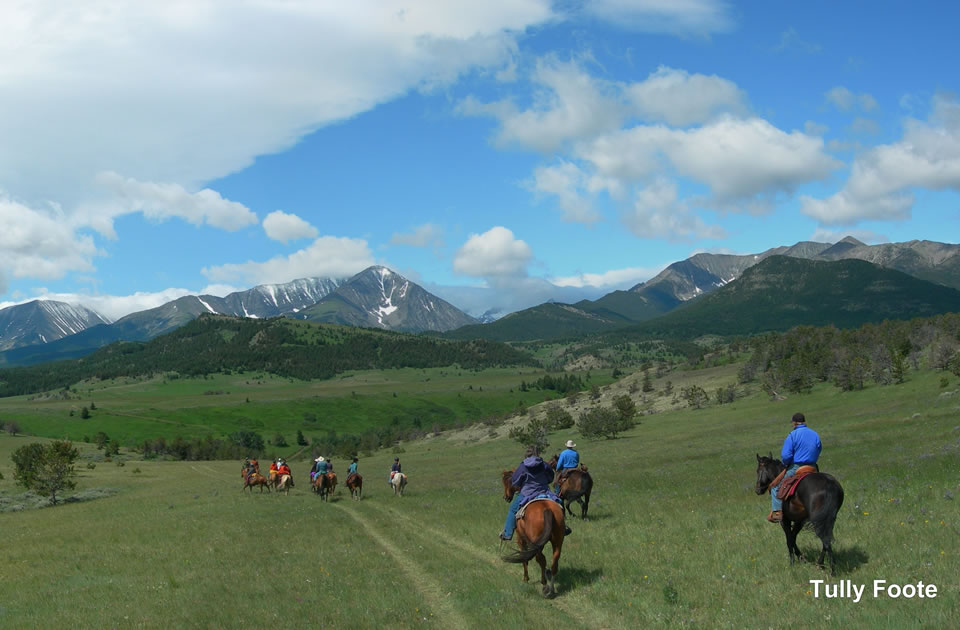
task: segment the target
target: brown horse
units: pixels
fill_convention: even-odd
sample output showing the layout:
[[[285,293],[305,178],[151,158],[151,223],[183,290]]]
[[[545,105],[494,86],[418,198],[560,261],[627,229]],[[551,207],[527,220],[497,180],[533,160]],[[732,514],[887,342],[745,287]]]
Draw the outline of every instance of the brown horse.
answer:
[[[336,487],[338,479],[336,474],[331,471],[326,474],[327,484],[329,489],[328,492],[328,498],[334,494]]]
[[[586,466],[581,463],[578,468],[564,470],[559,476],[559,490],[558,494],[564,502],[565,512],[573,515],[570,506],[575,502],[581,506],[581,519],[586,520],[593,482]],[[558,459],[558,455],[554,455],[548,465],[555,469]]]
[[[822,569],[825,554],[829,553],[831,575],[834,575],[835,563],[832,548],[834,526],[838,512],[843,503],[844,495],[842,487],[834,477],[828,474],[817,472],[803,477],[797,485],[793,495],[789,499],[783,500],[781,525],[785,533],[790,563],[793,564],[795,558],[804,559],[796,543],[797,536],[805,523],[809,521],[823,545],[816,565]],[[757,454],[757,471],[756,494],[761,495],[769,491],[785,469],[781,461]]]
[[[361,499],[363,478],[357,472],[347,476],[346,485],[350,491],[353,499],[358,501]]]
[[[314,479],[312,484],[312,488],[315,493],[318,494],[323,501],[327,501],[330,490],[329,481],[326,474],[323,475],[317,474]]]
[[[564,538],[565,525],[563,507],[552,500],[540,500],[528,503],[521,518],[517,520],[516,527],[517,543],[520,549],[512,554],[504,557],[504,561],[514,563],[522,563],[524,572],[523,582],[529,582],[528,561],[535,557],[541,568],[541,576],[542,592],[545,597],[551,597],[556,594],[554,581],[558,571],[558,565]],[[505,501],[511,502],[517,489],[512,486],[511,481],[514,470],[503,471],[502,478]],[[548,542],[552,543],[552,563],[550,569],[546,569],[546,559],[542,550]]]
[[[250,488],[252,494],[252,488],[259,485],[261,494],[265,487],[270,492],[270,484],[268,479],[264,476],[256,472],[244,477],[244,482],[242,490]]]

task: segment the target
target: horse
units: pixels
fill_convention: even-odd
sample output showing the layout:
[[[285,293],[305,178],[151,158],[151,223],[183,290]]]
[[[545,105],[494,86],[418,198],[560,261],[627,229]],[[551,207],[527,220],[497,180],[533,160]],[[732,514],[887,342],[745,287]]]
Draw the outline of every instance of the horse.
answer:
[[[357,473],[353,473],[346,478],[346,485],[350,491],[353,499],[358,501],[361,499],[362,489],[362,483],[363,479],[362,476]]]
[[[834,526],[838,512],[843,503],[844,495],[842,487],[834,477],[828,474],[817,472],[803,477],[796,487],[794,494],[783,502],[781,525],[785,534],[790,564],[794,563],[795,557],[803,561],[803,557],[796,543],[797,536],[803,526],[809,521],[822,544],[821,552],[816,563],[822,570],[825,555],[829,552],[831,576],[835,574],[835,560],[832,548]],[[756,494],[761,495],[769,491],[785,468],[780,460],[773,459],[772,454],[768,457],[757,455],[757,471]]]
[[[405,487],[407,484],[407,475],[397,472],[390,478],[390,483],[393,489],[395,497],[396,495],[403,496]]]
[[[505,562],[522,563],[524,572],[523,581],[529,582],[528,561],[535,557],[541,569],[542,595],[549,598],[556,594],[555,582],[565,533],[564,508],[553,500],[539,500],[527,504],[522,517],[517,520],[516,527],[517,543],[520,550],[502,558]],[[517,489],[512,486],[511,480],[514,470],[503,471],[502,478],[504,490],[504,501],[511,502]],[[552,544],[552,563],[550,569],[546,569],[546,559],[542,551],[548,541]]]
[[[574,515],[570,507],[575,502],[581,506],[581,519],[586,520],[593,482],[586,466],[580,464],[579,468],[563,470],[562,481],[560,481],[558,494],[564,502],[565,512]],[[555,470],[558,459],[558,455],[554,455],[548,465]]]
[[[284,474],[282,475],[278,475],[275,484],[276,488],[278,492],[283,492],[288,495],[289,494],[289,490],[293,485],[292,475]]]
[[[312,488],[314,492],[318,494],[323,501],[327,501],[329,492],[330,492],[329,481],[326,474],[316,474],[312,483]]]
[[[329,500],[329,497],[333,495],[337,484],[337,476],[333,471],[326,473],[325,477],[326,477],[328,489],[327,500]]]
[[[266,477],[258,473],[254,472],[249,475],[244,477],[244,483],[242,489],[243,490],[250,488],[252,495],[252,488],[259,485],[261,494],[265,488],[270,492],[270,482]]]

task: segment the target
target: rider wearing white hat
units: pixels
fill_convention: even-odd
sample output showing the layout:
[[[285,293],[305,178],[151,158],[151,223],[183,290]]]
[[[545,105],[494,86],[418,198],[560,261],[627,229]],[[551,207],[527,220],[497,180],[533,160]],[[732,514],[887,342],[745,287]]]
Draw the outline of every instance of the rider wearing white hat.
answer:
[[[563,470],[575,469],[579,464],[579,453],[575,450],[576,444],[571,440],[567,440],[565,444],[565,450],[561,452],[557,460],[555,478],[554,477],[555,491],[559,492]]]

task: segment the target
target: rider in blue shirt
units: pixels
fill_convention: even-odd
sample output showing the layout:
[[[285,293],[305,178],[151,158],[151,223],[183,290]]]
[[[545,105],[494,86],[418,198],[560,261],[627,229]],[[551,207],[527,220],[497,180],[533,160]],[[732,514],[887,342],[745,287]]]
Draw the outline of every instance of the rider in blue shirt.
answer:
[[[781,459],[786,469],[783,478],[791,477],[801,465],[816,465],[823,446],[817,433],[805,425],[805,416],[801,413],[797,413],[791,418],[793,430],[789,433],[784,442],[781,454]],[[779,485],[770,489],[771,499],[771,512],[768,516],[768,521],[778,524],[782,519],[782,501],[776,498]]]
[[[579,464],[579,454],[575,449],[576,445],[572,440],[568,440],[565,445],[566,449],[560,453],[557,460],[556,469],[556,473],[554,481],[555,485],[555,490],[559,493],[560,485],[560,481],[564,470],[569,469],[575,469]]]

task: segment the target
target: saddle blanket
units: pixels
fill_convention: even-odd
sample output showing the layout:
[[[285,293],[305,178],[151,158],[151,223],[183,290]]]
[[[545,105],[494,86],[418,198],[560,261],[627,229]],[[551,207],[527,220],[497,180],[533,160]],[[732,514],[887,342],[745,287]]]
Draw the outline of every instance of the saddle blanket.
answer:
[[[537,496],[523,503],[518,510],[516,518],[520,520],[525,512],[526,507],[535,502],[548,500],[556,502],[562,506],[562,501],[554,493],[545,493]]]
[[[794,493],[799,482],[805,477],[810,474],[819,472],[814,466],[800,466],[793,476],[785,478],[781,483],[777,492],[777,498],[782,501],[791,497]]]

